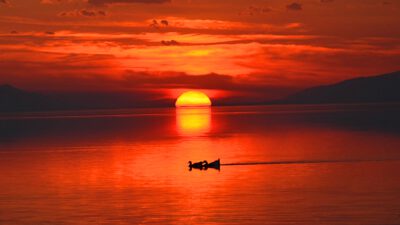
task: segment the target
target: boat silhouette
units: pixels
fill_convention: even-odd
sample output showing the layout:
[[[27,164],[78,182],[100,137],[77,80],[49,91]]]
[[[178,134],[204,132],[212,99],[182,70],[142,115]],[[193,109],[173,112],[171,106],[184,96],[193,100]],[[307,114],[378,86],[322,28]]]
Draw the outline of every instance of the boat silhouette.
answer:
[[[219,159],[209,163],[208,164],[207,160],[202,161],[194,163],[192,163],[191,161],[187,162],[189,163],[189,170],[191,171],[193,169],[207,170],[209,168],[220,170],[220,164],[221,166],[220,159]]]

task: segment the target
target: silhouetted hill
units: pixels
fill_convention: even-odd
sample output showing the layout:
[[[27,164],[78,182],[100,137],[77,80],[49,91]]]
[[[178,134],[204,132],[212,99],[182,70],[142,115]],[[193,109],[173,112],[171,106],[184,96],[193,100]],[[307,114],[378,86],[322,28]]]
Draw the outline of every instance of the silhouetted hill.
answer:
[[[284,99],[274,103],[304,104],[333,103],[358,103],[381,102],[396,102],[400,101],[400,71],[392,73],[369,77],[362,77],[343,81],[335,84],[322,86],[312,87],[291,95]]]
[[[136,107],[158,107],[171,106],[175,102],[164,99],[149,98],[149,94],[127,93],[123,92],[119,93],[90,92],[74,93],[49,93],[45,94],[28,92],[14,87],[10,85],[0,85],[0,112],[13,112],[36,111],[59,110],[74,110],[97,109],[135,108]]]
[[[23,91],[14,87],[10,85],[0,85],[0,112],[22,111],[29,110],[39,110],[44,108],[48,108],[51,104],[46,101],[45,97],[38,94]]]

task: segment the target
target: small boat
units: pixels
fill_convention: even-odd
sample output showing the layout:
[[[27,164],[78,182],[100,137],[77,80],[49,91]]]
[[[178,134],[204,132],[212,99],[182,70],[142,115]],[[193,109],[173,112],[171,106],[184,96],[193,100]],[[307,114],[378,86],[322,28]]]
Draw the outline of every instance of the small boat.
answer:
[[[190,160],[188,163],[189,163],[189,168],[191,171],[194,167],[194,169],[198,169],[203,170],[203,169],[208,170],[206,169],[211,168],[215,169],[220,170],[220,159],[217,160],[210,163],[209,164],[206,160],[194,163],[193,164]]]

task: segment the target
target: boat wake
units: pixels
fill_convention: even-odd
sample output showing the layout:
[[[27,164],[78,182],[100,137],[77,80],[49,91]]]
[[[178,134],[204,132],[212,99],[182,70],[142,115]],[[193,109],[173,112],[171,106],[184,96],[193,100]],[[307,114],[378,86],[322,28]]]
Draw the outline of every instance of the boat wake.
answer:
[[[343,160],[307,160],[287,161],[274,161],[254,162],[247,162],[227,163],[221,163],[221,166],[237,166],[256,165],[269,165],[290,164],[313,164],[334,163],[356,163],[373,162],[377,162],[396,161],[400,161],[400,159],[345,159]]]

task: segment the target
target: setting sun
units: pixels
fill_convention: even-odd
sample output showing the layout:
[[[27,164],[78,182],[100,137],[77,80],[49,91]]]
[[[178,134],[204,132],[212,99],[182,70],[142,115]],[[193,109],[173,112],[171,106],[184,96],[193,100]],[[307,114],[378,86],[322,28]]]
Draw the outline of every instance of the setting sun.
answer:
[[[185,92],[178,97],[175,104],[176,107],[207,107],[212,105],[210,98],[205,94],[203,92],[195,91],[188,91],[186,92]]]

